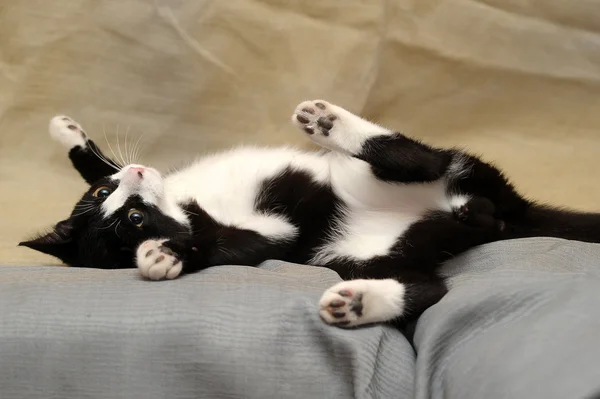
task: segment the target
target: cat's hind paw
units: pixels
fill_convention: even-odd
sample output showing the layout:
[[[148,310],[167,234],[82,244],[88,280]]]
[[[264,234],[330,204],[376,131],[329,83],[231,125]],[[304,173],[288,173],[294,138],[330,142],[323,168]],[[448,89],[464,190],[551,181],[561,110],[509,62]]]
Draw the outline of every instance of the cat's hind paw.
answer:
[[[313,100],[300,103],[296,108],[292,116],[292,123],[301,130],[305,132],[310,140],[328,149],[352,156],[360,153],[365,142],[369,137],[392,134],[390,130],[370,122],[338,106],[323,100]]]
[[[331,104],[323,100],[316,100],[312,101],[304,101],[297,106],[292,118],[292,123],[310,135],[321,135],[326,137],[330,135],[330,132],[339,116],[335,114]]]
[[[319,314],[322,320],[329,324],[344,327],[352,327],[361,325],[388,321],[401,316],[404,311],[405,286],[394,279],[374,280],[359,279],[340,282],[326,290],[319,301]]]
[[[63,115],[52,117],[49,124],[49,132],[51,137],[67,148],[70,149],[77,147],[85,147],[88,139],[86,134],[80,125],[72,119]]]
[[[143,242],[138,248],[136,254],[136,263],[140,273],[144,277],[153,280],[173,279],[178,277],[181,273],[183,264],[177,254],[170,249],[161,245],[168,240],[164,239],[158,240],[153,239]]]

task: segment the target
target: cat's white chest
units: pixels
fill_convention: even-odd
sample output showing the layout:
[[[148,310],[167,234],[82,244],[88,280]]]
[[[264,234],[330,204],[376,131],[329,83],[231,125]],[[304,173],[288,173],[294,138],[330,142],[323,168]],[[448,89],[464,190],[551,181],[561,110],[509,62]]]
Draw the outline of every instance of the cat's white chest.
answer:
[[[276,239],[292,238],[298,233],[297,228],[281,215],[269,215],[255,211],[256,199],[265,181],[276,177],[288,167],[307,171],[318,181],[327,182],[329,173],[327,161],[318,154],[308,153],[286,148],[271,149],[267,148],[244,147],[202,158],[184,170],[170,175],[165,182],[165,190],[174,202],[196,201],[209,215],[222,224],[255,231],[267,237]]]

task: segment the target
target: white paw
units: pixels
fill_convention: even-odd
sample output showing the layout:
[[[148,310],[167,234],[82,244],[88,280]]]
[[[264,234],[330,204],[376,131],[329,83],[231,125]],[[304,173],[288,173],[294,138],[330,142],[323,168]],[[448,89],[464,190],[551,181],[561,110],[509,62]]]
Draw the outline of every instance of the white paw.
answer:
[[[323,100],[314,100],[300,103],[296,108],[292,117],[293,124],[305,132],[312,141],[326,148],[348,155],[355,155],[359,154],[366,140],[372,137],[393,134],[390,130],[368,121],[340,107]]]
[[[292,122],[298,127],[310,135],[329,136],[331,131],[334,127],[339,116],[334,113],[334,106],[323,100],[315,100],[313,101],[306,101],[301,103],[297,106],[292,118]]]
[[[51,119],[49,125],[49,132],[52,138],[60,143],[69,149],[76,147],[86,147],[87,135],[78,123],[67,116],[59,115]]]
[[[329,288],[322,296],[319,302],[319,314],[326,323],[346,327],[351,327],[366,324],[388,321],[402,316],[404,309],[404,285],[393,279],[383,280],[353,280],[341,282]]]
[[[139,271],[142,276],[152,280],[173,279],[179,276],[182,270],[182,263],[175,253],[168,248],[161,246],[167,239],[159,240],[148,240],[144,242],[138,247],[136,255],[136,261]]]

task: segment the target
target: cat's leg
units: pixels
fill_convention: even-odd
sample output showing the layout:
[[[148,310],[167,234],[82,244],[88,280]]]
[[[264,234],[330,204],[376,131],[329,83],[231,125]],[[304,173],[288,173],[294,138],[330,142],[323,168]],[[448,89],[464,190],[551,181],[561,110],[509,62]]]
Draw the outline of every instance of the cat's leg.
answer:
[[[49,132],[52,138],[60,143],[69,150],[69,157],[74,167],[80,174],[88,184],[92,184],[102,178],[114,174],[120,169],[116,162],[104,155],[98,147],[87,135],[80,125],[72,119],[66,116],[57,116],[51,119],[49,126]]]
[[[339,326],[350,327],[373,323],[406,321],[416,317],[443,298],[448,291],[442,279],[432,276],[411,281],[410,276],[404,278],[372,279],[357,279],[340,282],[326,290],[319,302],[319,314],[326,323]]]
[[[255,266],[269,259],[283,259],[292,241],[286,239],[276,240],[262,235],[254,231],[227,227],[216,235],[205,235],[187,240],[173,239],[154,239],[143,242],[136,251],[136,263],[140,273],[144,277],[153,280],[173,279],[178,277],[182,274],[194,273],[213,266],[224,265],[238,265]]]
[[[368,121],[340,107],[321,100],[300,103],[292,116],[293,123],[308,134],[309,139],[327,148],[355,157],[371,164],[373,172],[380,179],[403,183],[422,183],[445,179],[455,192],[485,198],[491,201],[495,208],[494,217],[498,219],[517,218],[524,214],[532,204],[522,197],[498,168],[476,157],[455,149],[442,149],[433,147]]]
[[[338,106],[329,103],[323,100],[305,101],[298,105],[292,117],[293,123],[305,132],[312,141],[326,148],[360,159],[372,165],[373,173],[379,178],[383,180],[405,183],[416,183],[431,182],[442,178],[448,170],[452,169],[454,151],[437,149],[364,119]]]
[[[294,245],[298,232],[296,227],[273,215],[263,215],[247,219],[245,228],[220,223],[194,202],[184,206],[191,223],[190,230],[193,234],[176,237],[147,240],[139,246],[136,252],[136,263],[141,275],[153,280],[172,279],[184,274],[197,272],[209,267],[220,265],[240,265],[255,266],[269,259],[285,259],[290,249]]]
[[[325,322],[342,326],[355,326],[377,322],[395,321],[400,324],[417,318],[428,308],[438,302],[447,292],[443,279],[437,273],[437,269],[444,261],[476,246],[497,240],[500,236],[498,229],[494,227],[488,228],[470,226],[456,221],[452,215],[439,212],[430,214],[422,220],[413,224],[391,250],[389,256],[381,256],[369,261],[363,261],[353,265],[348,265],[348,260],[340,262],[353,273],[346,275],[339,273],[344,277],[353,276],[354,279],[339,283],[326,290],[319,303],[319,313]],[[340,270],[339,265],[327,265],[335,270]]]

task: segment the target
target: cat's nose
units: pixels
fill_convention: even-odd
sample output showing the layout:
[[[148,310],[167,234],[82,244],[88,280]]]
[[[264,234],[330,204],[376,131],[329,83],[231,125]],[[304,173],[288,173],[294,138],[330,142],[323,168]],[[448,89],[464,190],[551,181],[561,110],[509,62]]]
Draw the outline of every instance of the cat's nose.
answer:
[[[138,174],[136,175],[140,178],[143,178],[143,175],[145,171],[145,168],[141,167],[133,167],[129,169],[129,173],[132,174]]]

